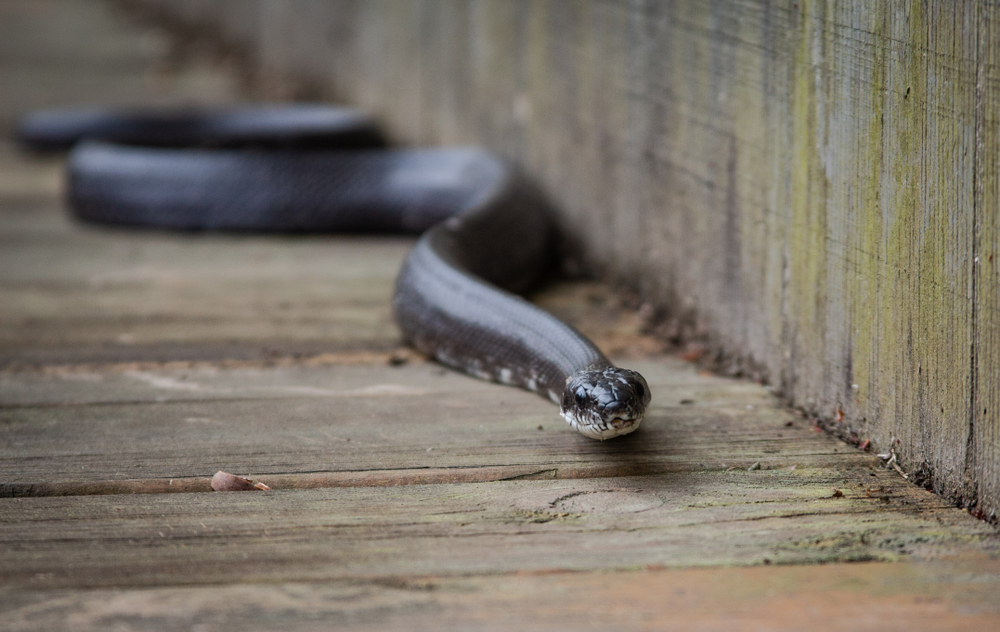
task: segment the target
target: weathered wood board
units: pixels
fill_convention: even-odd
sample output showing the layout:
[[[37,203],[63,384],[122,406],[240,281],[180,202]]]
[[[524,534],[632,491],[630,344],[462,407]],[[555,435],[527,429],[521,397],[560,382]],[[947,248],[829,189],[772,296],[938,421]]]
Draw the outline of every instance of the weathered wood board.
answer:
[[[645,374],[655,397],[641,429],[618,442],[594,442],[572,432],[551,403],[529,393],[475,380],[424,362],[392,369],[384,364],[268,369],[219,369],[106,372],[0,373],[0,476],[11,495],[22,485],[113,482],[122,480],[211,476],[218,468],[256,474],[411,470],[418,477],[424,468],[478,469],[517,465],[513,475],[571,476],[576,468],[597,475],[744,469],[759,461],[764,469],[827,466],[871,470],[877,459],[815,431],[811,423],[785,410],[761,386],[699,374],[693,366],[675,359],[629,363]]]
[[[142,360],[257,359],[353,350],[388,351],[398,347],[398,334],[391,318],[389,299],[395,273],[412,241],[398,239],[204,238],[103,230],[25,231],[3,226],[0,219],[0,291],[6,297],[0,311],[0,366],[32,366]],[[66,262],[42,254],[56,249],[80,263],[72,269],[53,270]],[[72,312],[64,309],[68,301],[74,304]]]
[[[4,561],[0,579],[3,589],[120,586],[144,586],[490,574],[554,570],[623,570],[653,565],[672,567],[922,559],[974,553],[996,553],[997,541],[994,530],[924,492],[918,496],[878,477],[877,494],[868,479],[810,480],[810,473],[740,472],[726,476],[704,473],[564,481],[521,481],[228,493],[149,494],[0,499],[0,547]],[[845,487],[843,497],[832,498],[832,483]]]
[[[928,564],[833,564],[829,565],[672,570],[647,569],[612,573],[545,572],[495,576],[394,578],[387,579],[261,584],[226,584],[206,587],[128,588],[77,590],[26,591],[2,595],[9,605],[3,627],[12,630],[54,629],[72,621],[73,630],[133,629],[243,631],[284,629],[311,630],[347,629],[368,630],[560,630],[575,629],[704,631],[734,629],[799,632],[917,630],[949,632],[980,632],[994,628],[997,620],[998,563],[953,561]]]
[[[1000,301],[1000,233],[997,228],[1000,204],[1000,7],[984,0],[920,2],[661,2],[477,2],[460,0],[245,2],[140,0],[195,25],[211,25],[252,53],[269,86],[275,77],[308,85],[312,94],[334,95],[375,113],[397,136],[412,143],[482,143],[519,162],[543,183],[562,209],[566,233],[606,275],[641,289],[649,303],[666,310],[689,335],[703,335],[770,381],[797,405],[896,453],[907,471],[930,477],[937,491],[993,516],[1000,502]]]

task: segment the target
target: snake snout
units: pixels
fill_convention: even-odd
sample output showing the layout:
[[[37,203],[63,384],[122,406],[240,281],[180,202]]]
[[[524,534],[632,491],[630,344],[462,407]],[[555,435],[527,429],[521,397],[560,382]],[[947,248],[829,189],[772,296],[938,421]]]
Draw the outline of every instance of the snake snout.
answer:
[[[619,400],[615,400],[608,403],[604,406],[604,410],[607,415],[617,415],[619,412],[624,410],[626,406],[623,402]]]

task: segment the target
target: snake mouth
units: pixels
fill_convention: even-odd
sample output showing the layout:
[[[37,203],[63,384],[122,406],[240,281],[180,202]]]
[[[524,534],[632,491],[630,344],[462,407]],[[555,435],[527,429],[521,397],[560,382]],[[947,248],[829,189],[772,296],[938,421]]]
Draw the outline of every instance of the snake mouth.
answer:
[[[637,420],[633,418],[628,419],[624,419],[617,417],[610,421],[608,425],[613,428],[617,430],[621,430],[629,427],[636,423]]]
[[[603,440],[631,433],[639,427],[642,417],[628,417],[630,418],[615,417],[607,422],[603,430],[597,430],[592,434],[587,435],[598,439]]]
[[[616,417],[607,421],[583,420],[572,414],[568,414],[564,412],[563,416],[570,425],[580,433],[590,438],[602,441],[630,433],[636,430],[642,421],[642,417]]]

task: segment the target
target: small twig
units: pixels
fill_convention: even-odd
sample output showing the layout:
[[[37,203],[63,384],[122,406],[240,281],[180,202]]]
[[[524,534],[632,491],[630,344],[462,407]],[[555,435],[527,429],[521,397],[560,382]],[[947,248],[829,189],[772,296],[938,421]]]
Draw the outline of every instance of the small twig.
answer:
[[[884,466],[887,470],[890,466],[894,469],[904,478],[908,480],[908,476],[900,467],[897,462],[897,457],[892,447],[889,452],[890,453],[878,454],[877,457],[882,460],[885,461]]]

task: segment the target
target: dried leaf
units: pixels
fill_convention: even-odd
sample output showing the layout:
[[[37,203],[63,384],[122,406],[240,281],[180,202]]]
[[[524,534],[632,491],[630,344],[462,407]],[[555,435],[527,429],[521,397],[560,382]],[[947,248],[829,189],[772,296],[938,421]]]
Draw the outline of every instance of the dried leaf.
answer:
[[[260,482],[255,482],[249,479],[241,477],[221,471],[212,476],[211,484],[213,491],[243,491],[270,490],[271,488],[265,484]]]

